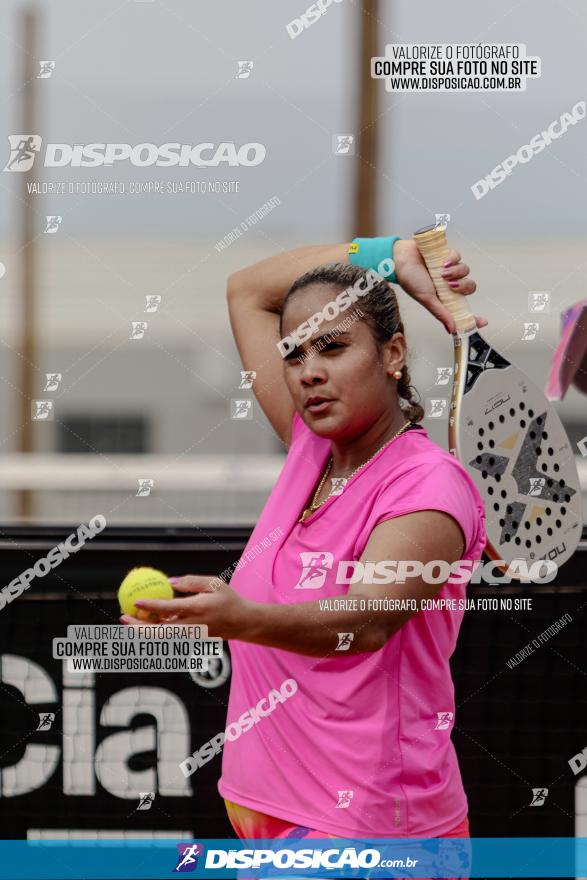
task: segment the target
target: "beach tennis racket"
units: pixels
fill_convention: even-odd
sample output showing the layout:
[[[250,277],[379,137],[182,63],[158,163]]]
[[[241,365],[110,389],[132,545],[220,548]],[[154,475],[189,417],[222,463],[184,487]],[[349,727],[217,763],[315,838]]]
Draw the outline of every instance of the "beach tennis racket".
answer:
[[[488,557],[506,563],[495,567],[505,572],[512,560],[525,560],[529,570],[533,562],[543,559],[553,560],[559,567],[572,556],[581,538],[582,526],[582,495],[573,449],[555,409],[542,392],[510,361],[482,336],[467,305],[467,297],[452,290],[441,276],[443,264],[449,258],[445,227],[428,226],[415,232],[413,237],[430,274],[441,302],[451,313],[455,322],[453,383],[449,417],[449,451],[459,459],[474,481],[484,501],[488,542],[485,551]],[[515,567],[508,574],[516,578]]]

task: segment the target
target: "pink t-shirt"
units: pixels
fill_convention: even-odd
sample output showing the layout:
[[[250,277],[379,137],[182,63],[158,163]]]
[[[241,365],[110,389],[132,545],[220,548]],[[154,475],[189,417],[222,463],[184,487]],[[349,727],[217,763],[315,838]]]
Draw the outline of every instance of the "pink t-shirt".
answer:
[[[224,743],[220,795],[238,804],[310,828],[334,834],[361,837],[441,836],[463,820],[469,809],[451,736],[454,719],[454,690],[449,667],[464,611],[418,611],[376,652],[349,655],[339,651],[322,658],[232,640],[230,644],[233,667],[227,726],[293,678],[298,690],[280,701],[272,700],[273,709],[256,723],[237,723]],[[454,457],[430,440],[424,428],[409,430],[383,449],[347,483],[341,495],[334,495],[303,523],[297,522],[330,456],[330,441],[311,432],[296,411],[293,419],[291,444],[283,468],[241,558],[243,564],[232,577],[231,587],[247,599],[261,603],[294,604],[347,595],[349,584],[336,583],[337,561],[359,559],[376,524],[415,511],[430,509],[448,512],[460,524],[467,544],[462,559],[479,559],[486,542],[484,504],[471,478]],[[460,598],[466,596],[466,584],[446,584],[441,587],[437,598]],[[322,570],[307,579],[308,567]]]

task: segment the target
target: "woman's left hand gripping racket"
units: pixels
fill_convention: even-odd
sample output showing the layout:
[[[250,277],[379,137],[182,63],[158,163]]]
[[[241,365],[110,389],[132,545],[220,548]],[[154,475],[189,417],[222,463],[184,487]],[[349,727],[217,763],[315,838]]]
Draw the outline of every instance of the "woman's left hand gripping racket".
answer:
[[[451,290],[440,274],[449,252],[444,227],[429,226],[414,233],[414,239],[430,273],[440,300],[451,312],[455,321],[453,386],[449,418],[449,447],[471,475],[485,503],[488,542],[485,551],[491,560],[504,560],[505,565],[497,566],[504,573],[513,559],[524,559],[529,570],[532,563],[541,559],[553,560],[559,567],[572,556],[581,538],[582,526],[582,494],[573,449],[555,409],[542,392],[477,330],[475,318],[468,309],[466,297]],[[510,578],[522,577],[511,570]]]

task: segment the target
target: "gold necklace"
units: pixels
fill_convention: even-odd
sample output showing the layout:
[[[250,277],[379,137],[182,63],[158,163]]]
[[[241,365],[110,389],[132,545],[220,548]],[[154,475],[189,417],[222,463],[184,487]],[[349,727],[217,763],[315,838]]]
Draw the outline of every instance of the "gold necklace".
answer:
[[[333,457],[331,456],[323,476],[313,496],[310,506],[304,510],[298,522],[304,522],[311,514],[328,500],[332,494],[332,490],[323,501],[316,503],[316,500],[319,496],[333,464]],[[412,424],[411,421],[407,421],[393,436],[368,459],[354,470],[352,473],[345,478],[345,484],[359,471],[363,468],[381,451],[392,442],[404,431]]]

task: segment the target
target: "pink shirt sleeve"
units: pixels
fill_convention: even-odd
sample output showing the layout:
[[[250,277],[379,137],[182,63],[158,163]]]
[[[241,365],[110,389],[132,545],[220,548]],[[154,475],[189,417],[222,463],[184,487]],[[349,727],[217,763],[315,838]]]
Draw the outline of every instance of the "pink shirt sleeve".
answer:
[[[381,487],[374,503],[363,536],[366,544],[369,534],[379,523],[410,513],[426,510],[436,510],[444,512],[453,517],[460,527],[465,540],[464,558],[473,552],[477,554],[475,558],[479,558],[486,541],[485,528],[485,513],[482,500],[474,483],[465,470],[455,458],[443,456],[433,459],[427,458],[415,461],[413,465]]]

